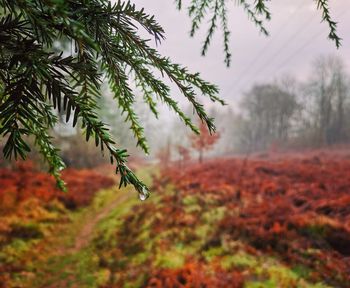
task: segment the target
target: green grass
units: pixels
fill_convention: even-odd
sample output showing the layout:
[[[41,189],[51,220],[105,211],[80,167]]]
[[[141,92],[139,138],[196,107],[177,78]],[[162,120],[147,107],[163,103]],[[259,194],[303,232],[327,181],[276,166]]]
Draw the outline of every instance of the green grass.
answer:
[[[139,202],[136,192],[128,187],[120,190],[113,188],[100,191],[96,196],[92,204],[75,212],[69,212],[69,221],[63,224],[59,223],[50,228],[51,233],[46,233],[44,251],[35,251],[36,247],[35,245],[26,246],[26,242],[19,240],[15,242],[7,249],[12,251],[6,251],[6,256],[9,260],[12,252],[20,253],[20,257],[29,257],[26,254],[28,250],[33,249],[30,256],[32,258],[27,264],[27,272],[23,276],[19,275],[15,277],[13,283],[14,287],[34,288],[38,287],[47,287],[53,284],[63,287],[93,288],[98,287],[107,281],[109,277],[109,271],[99,266],[99,258],[96,253],[95,248],[91,242],[85,247],[79,251],[75,251],[74,248],[77,235],[88,219],[92,219],[98,215],[106,206],[122,197],[124,200],[114,208],[108,216],[99,223],[93,233],[100,229],[106,232],[112,233],[118,226],[120,222],[120,216],[128,212],[131,207]],[[112,236],[107,233],[104,237]],[[37,245],[39,241],[35,239]]]
[[[107,283],[113,277],[118,277],[128,269],[135,271],[140,271],[138,275],[127,278],[122,286],[128,288],[141,287],[147,277],[147,269],[151,267],[158,269],[164,268],[171,269],[181,268],[185,263],[187,259],[199,259],[207,263],[219,263],[225,271],[241,270],[246,276],[245,287],[250,288],[306,287],[317,288],[326,288],[325,284],[319,283],[313,284],[306,281],[311,271],[299,266],[289,267],[277,259],[263,254],[248,254],[243,242],[221,239],[219,243],[209,247],[205,245],[210,238],[215,235],[215,228],[226,213],[226,208],[217,204],[214,200],[209,198],[204,207],[200,205],[205,196],[201,195],[201,202],[196,195],[189,195],[183,198],[181,202],[186,213],[197,218],[196,224],[189,227],[171,227],[156,234],[152,231],[155,219],[162,221],[166,215],[152,214],[138,214],[147,215],[147,219],[142,219],[140,227],[135,227],[138,218],[132,223],[124,223],[125,217],[142,212],[143,207],[149,207],[138,199],[137,194],[130,186],[119,190],[115,188],[103,190],[96,194],[94,200],[90,206],[68,214],[69,221],[65,223],[45,222],[32,226],[23,226],[34,233],[38,227],[43,230],[44,240],[37,239],[28,241],[17,240],[0,253],[0,259],[4,252],[9,260],[18,261],[32,249],[32,259],[27,264],[27,274],[14,276],[13,287],[33,288],[48,287],[53,284],[62,287],[96,288]],[[87,246],[77,251],[73,249],[77,236],[88,219],[93,219],[107,207],[119,199],[123,199],[97,223],[93,230],[93,236]],[[130,242],[120,244],[117,234],[123,228],[133,224],[132,237],[127,238]],[[157,170],[152,167],[139,170],[138,176],[150,186],[152,178],[150,174]],[[162,196],[151,190],[151,196],[146,202],[151,207],[162,205]],[[43,251],[34,251],[40,241],[47,241]],[[168,185],[164,194],[173,194],[175,191],[173,185]],[[161,244],[164,239],[168,241],[166,250]],[[51,213],[63,213],[54,207]],[[122,245],[131,251],[126,252],[121,250]],[[322,232],[317,229],[311,230],[318,234]],[[101,262],[106,261],[102,266]]]

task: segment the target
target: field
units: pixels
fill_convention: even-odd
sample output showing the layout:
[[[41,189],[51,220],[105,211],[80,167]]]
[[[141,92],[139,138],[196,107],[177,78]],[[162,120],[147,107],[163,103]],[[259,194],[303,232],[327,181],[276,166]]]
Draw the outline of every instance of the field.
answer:
[[[81,187],[63,196],[56,191],[51,197],[42,197],[43,192],[31,192],[34,197],[23,196],[23,200],[0,200],[10,208],[2,211],[0,235],[0,269],[1,287],[163,287],[350,287],[350,151],[342,150],[341,152],[319,151],[278,155],[257,155],[245,158],[219,159],[205,161],[202,165],[188,163],[180,169],[176,166],[162,169],[152,166],[140,167],[137,173],[152,186],[152,197],[144,203],[140,201],[130,187],[118,191],[109,178],[92,171],[76,171],[74,187]],[[92,177],[90,173],[95,173],[96,180],[87,200],[80,201],[87,186],[80,186]],[[23,170],[11,171],[3,169],[0,175],[0,181],[10,187],[8,173],[13,173],[21,177]],[[28,182],[21,190],[27,191],[41,185],[39,180]],[[1,199],[9,193],[2,184],[0,190]],[[31,171],[31,178],[39,172]]]

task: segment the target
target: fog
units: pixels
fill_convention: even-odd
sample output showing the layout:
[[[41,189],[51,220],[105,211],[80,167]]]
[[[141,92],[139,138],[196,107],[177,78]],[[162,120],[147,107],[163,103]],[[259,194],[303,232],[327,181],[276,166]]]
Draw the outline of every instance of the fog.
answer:
[[[186,10],[176,11],[173,1],[162,1],[154,0],[144,1],[136,0],[136,5],[145,7],[146,12],[153,14],[165,30],[166,40],[158,47],[162,54],[169,56],[175,61],[188,66],[191,70],[201,72],[204,78],[218,85],[221,90],[221,96],[235,107],[243,92],[256,82],[268,82],[282,74],[288,73],[294,75],[300,80],[304,80],[310,73],[310,64],[317,55],[326,54],[336,54],[345,61],[346,66],[350,66],[350,40],[347,36],[350,32],[350,3],[346,0],[331,1],[330,6],[331,14],[338,23],[339,34],[343,39],[341,49],[336,49],[334,43],[327,39],[328,31],[327,23],[321,23],[321,12],[317,10],[314,1],[296,0],[271,1],[270,6],[273,19],[265,25],[270,33],[269,37],[260,34],[257,28],[248,19],[242,8],[236,6],[232,3],[229,15],[229,27],[231,31],[231,41],[232,63],[230,68],[225,68],[221,32],[218,30],[206,57],[200,56],[201,47],[208,25],[202,25],[200,33],[193,38],[189,37],[190,23]]]
[[[350,6],[346,0],[330,2],[330,12],[334,20],[338,22],[338,33],[342,39],[342,45],[338,50],[333,42],[327,38],[329,31],[327,24],[321,21],[322,16],[313,1],[271,1],[270,6],[272,17],[271,21],[265,23],[269,36],[262,35],[256,26],[248,18],[242,8],[232,4],[229,11],[230,47],[233,59],[229,68],[225,66],[221,29],[216,31],[206,56],[201,56],[201,49],[208,27],[209,18],[204,21],[202,26],[193,38],[190,37],[191,22],[185,9],[176,11],[174,1],[152,1],[135,1],[136,5],[144,7],[146,12],[154,15],[164,29],[166,38],[157,48],[162,55],[170,57],[173,61],[188,67],[193,72],[200,72],[204,79],[217,85],[220,90],[220,95],[228,105],[223,107],[199,98],[215,117],[217,128],[221,135],[220,141],[208,155],[218,155],[249,150],[265,150],[279,142],[279,146],[304,146],[328,143],[320,128],[312,132],[305,125],[319,125],[314,114],[316,97],[312,98],[306,90],[314,80],[316,62],[322,58],[335,59],[341,63],[341,70],[346,78],[350,61],[350,40],[346,37],[350,32]],[[290,81],[287,89],[293,89],[298,109],[291,114],[291,131],[286,132],[293,140],[281,139],[259,140],[261,132],[266,136],[266,132],[259,131],[253,132],[252,123],[247,124],[247,109],[242,106],[242,102],[247,102],[247,95],[258,87],[262,88],[272,84],[277,90]],[[168,107],[162,107],[159,121],[153,120],[151,116],[143,110],[141,117],[144,121],[153,157],[161,147],[168,147],[170,142],[175,146],[179,143],[190,145],[188,138],[190,131],[183,126],[173,113],[169,113]],[[171,96],[180,102],[181,107],[192,114],[186,100],[173,88]],[[258,133],[254,136],[259,143],[250,143],[247,150],[247,135],[240,134]],[[175,127],[177,134],[173,133]]]
[[[321,21],[322,16],[313,1],[271,1],[270,6],[272,17],[271,21],[265,23],[269,36],[259,33],[259,29],[249,20],[241,7],[232,4],[229,11],[230,49],[232,60],[230,67],[225,66],[222,33],[220,28],[216,31],[206,56],[201,56],[201,50],[208,28],[207,18],[194,37],[190,37],[191,21],[186,10],[178,11],[172,1],[136,1],[135,6],[144,7],[146,13],[153,15],[164,29],[166,38],[157,46],[153,39],[149,42],[164,56],[169,57],[174,62],[189,68],[191,72],[200,72],[203,78],[219,87],[220,95],[228,105],[222,106],[198,95],[198,99],[204,104],[209,114],[214,117],[219,139],[204,153],[207,157],[277,150],[308,148],[346,143],[350,140],[350,119],[347,115],[350,110],[350,82],[349,78],[350,56],[350,40],[346,36],[350,34],[350,5],[344,0],[330,2],[330,14],[337,23],[338,34],[342,39],[342,46],[337,50],[335,43],[327,38],[329,26]],[[136,141],[129,129],[129,124],[124,122],[124,116],[114,114],[112,95],[105,86],[103,94],[106,102],[100,103],[103,120],[110,125],[113,134],[121,147],[126,147],[134,155],[151,160],[158,158],[163,162],[182,159],[180,151],[186,148],[190,158],[195,158],[198,152],[193,146],[191,132],[166,105],[159,105],[160,115],[156,120],[142,101],[142,95],[138,95],[135,107],[145,131],[150,148],[150,156],[146,156],[136,145]],[[178,101],[183,110],[199,125],[187,100],[174,86],[170,95]],[[139,33],[144,37],[152,37],[140,28]],[[91,165],[98,159],[97,155],[91,158]],[[327,93],[320,93],[321,88],[325,88]],[[70,145],[66,146],[63,150],[70,151]],[[66,159],[73,158],[69,154]],[[80,155],[76,150],[73,154]]]

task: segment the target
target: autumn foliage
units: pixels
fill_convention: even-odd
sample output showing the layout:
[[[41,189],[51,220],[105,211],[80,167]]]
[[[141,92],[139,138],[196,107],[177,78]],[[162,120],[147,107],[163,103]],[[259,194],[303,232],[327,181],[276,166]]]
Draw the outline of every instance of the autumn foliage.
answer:
[[[102,267],[107,268],[113,276],[106,287],[120,287],[126,283],[139,287],[157,288],[162,287],[249,287],[337,287],[350,287],[350,249],[350,199],[349,195],[350,179],[348,172],[350,168],[350,157],[345,153],[312,152],[260,158],[256,156],[246,159],[219,159],[208,161],[204,164],[188,164],[180,170],[176,167],[166,169],[154,181],[153,191],[157,191],[158,199],[136,206],[126,215],[112,240],[97,242]]]
[[[153,276],[144,287],[149,288],[154,288],[173,287],[186,288],[221,287],[242,288],[244,282],[241,273],[237,272],[226,273],[220,266],[221,265],[206,266],[202,263],[194,262],[188,262],[183,267],[175,269],[162,269],[158,271],[155,271]]]
[[[60,200],[69,208],[75,208],[88,205],[91,201],[95,193],[100,189],[112,186],[114,184],[114,180],[91,170],[79,170],[67,168],[63,172],[63,179],[66,181],[69,192],[63,192],[56,187],[55,180],[47,173],[38,171],[31,162],[19,162],[15,169],[0,169],[0,207],[1,211],[5,212],[14,208],[20,203],[31,198],[36,198],[46,202],[56,199]]]
[[[89,248],[93,254],[95,269],[104,276],[100,288],[135,287],[157,288],[162,287],[176,288],[243,287],[279,287],[283,288],[310,287],[350,287],[350,199],[349,195],[350,179],[348,172],[350,168],[350,155],[346,150],[341,152],[318,151],[271,156],[267,154],[241,158],[209,160],[202,164],[189,162],[180,169],[170,165],[153,179],[152,197],[143,203],[133,198],[127,198],[110,215],[101,221]],[[45,223],[51,223],[54,228],[57,222],[69,217],[69,210],[65,209],[59,216],[51,213],[59,209],[36,207],[38,199],[21,202],[19,206],[18,219],[0,230],[0,241],[5,248],[10,238],[45,239]],[[93,172],[71,170],[70,175],[74,176],[76,183],[70,183],[82,191],[88,189],[83,185],[93,179]],[[20,268],[23,262],[7,262],[0,270],[13,271]],[[34,213],[41,224],[37,227],[30,221],[23,223],[23,219],[32,219]],[[37,172],[27,168],[27,177],[35,179]],[[76,175],[89,175],[86,179]],[[67,206],[67,200],[60,200]]]
[[[20,275],[26,275],[28,268],[33,266],[31,255],[37,254],[41,257],[49,238],[63,225],[70,222],[70,210],[89,205],[98,190],[114,185],[114,179],[90,170],[78,170],[69,168],[63,171],[63,178],[67,182],[68,192],[63,192],[56,187],[56,181],[48,173],[38,171],[31,162],[19,162],[14,169],[0,168],[0,288],[19,287],[10,283]],[[23,288],[32,286],[19,286]]]
[[[194,165],[179,173],[175,171],[166,174],[168,181],[175,184],[182,198],[188,195],[199,195],[199,199],[210,197],[216,201],[216,206],[226,206],[225,216],[221,219],[208,240],[208,245],[222,246],[229,238],[233,241],[244,241],[247,250],[253,253],[267,253],[279,258],[288,265],[302,265],[313,271],[307,276],[313,281],[322,280],[329,284],[339,287],[350,287],[350,247],[350,199],[349,195],[350,183],[349,171],[350,167],[350,159],[348,155],[322,153],[315,154],[286,156],[282,158],[264,160],[255,158],[247,161],[237,159],[212,161],[202,165]],[[193,225],[196,220],[196,216],[184,215],[182,209],[178,208],[175,216],[169,217],[171,211],[167,211],[168,218],[184,219],[189,219],[184,225]],[[207,205],[204,200],[202,205]]]
[[[202,122],[200,122],[199,127],[200,133],[199,135],[191,134],[191,136],[190,136],[192,148],[198,151],[199,157],[199,162],[203,162],[203,153],[208,150],[211,149],[218,140],[220,137],[220,135],[217,131],[215,134],[211,134],[208,130],[207,126]]]

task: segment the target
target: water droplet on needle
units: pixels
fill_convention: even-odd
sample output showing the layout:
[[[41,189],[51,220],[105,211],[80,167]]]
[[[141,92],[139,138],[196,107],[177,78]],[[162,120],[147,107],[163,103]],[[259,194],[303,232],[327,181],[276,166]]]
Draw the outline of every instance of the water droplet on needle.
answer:
[[[139,195],[139,199],[142,201],[145,201],[147,198],[148,197],[144,194],[140,193]]]
[[[149,196],[149,192],[147,188],[146,187],[142,187],[142,191],[139,192],[139,198],[141,201],[145,201]]]

